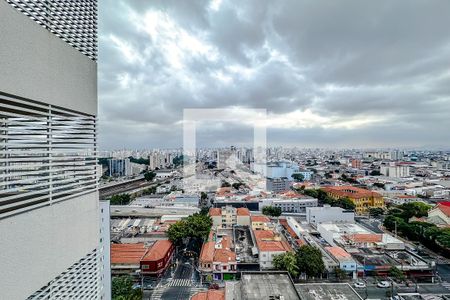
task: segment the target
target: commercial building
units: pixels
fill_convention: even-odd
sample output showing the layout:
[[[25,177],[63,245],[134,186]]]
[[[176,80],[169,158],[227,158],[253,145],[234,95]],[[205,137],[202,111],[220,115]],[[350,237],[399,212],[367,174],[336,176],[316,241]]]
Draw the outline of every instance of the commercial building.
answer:
[[[287,177],[283,177],[281,178],[267,178],[266,181],[266,190],[269,191],[277,193],[289,190],[292,183],[292,178],[290,181]]]
[[[338,200],[338,199],[347,198],[351,200],[355,205],[355,210],[356,214],[364,214],[368,213],[369,208],[384,208],[384,200],[382,195],[376,192],[352,186],[336,186],[332,187],[326,187],[322,189],[332,198]]]
[[[125,159],[108,159],[109,175],[110,176],[131,176],[132,174],[132,167],[130,161],[131,160],[127,158]]]
[[[68,5],[63,1],[38,1],[8,0],[0,2],[0,33],[1,37],[0,58],[0,129],[0,240],[2,247],[0,254],[0,262],[2,289],[2,299],[106,299],[108,294],[102,286],[104,277],[100,272],[103,268],[100,262],[106,251],[100,251],[100,214],[98,197],[96,153],[97,149],[97,63],[96,28],[97,0],[74,1]]]
[[[111,244],[111,271],[113,275],[121,275],[126,274],[134,276],[137,274],[141,274],[144,276],[156,277],[161,276],[170,265],[173,257],[174,247],[170,241],[166,240],[158,240],[149,245],[143,243]]]
[[[332,207],[329,205],[325,205],[322,207],[306,207],[306,219],[309,224],[316,226],[321,223],[327,222],[338,223],[349,223],[354,222],[354,217],[355,215],[353,211],[345,210],[339,207]]]
[[[410,175],[410,169],[409,165],[399,165],[391,164],[393,165],[381,166],[380,167],[380,173],[386,176],[393,178],[400,178],[409,177]]]
[[[285,197],[279,196],[281,197],[261,199],[259,207],[261,211],[266,206],[272,206],[279,207],[283,213],[302,213],[302,214],[306,213],[306,208],[311,207],[317,207],[318,203],[317,199],[310,197],[301,195],[297,195],[294,197]]]

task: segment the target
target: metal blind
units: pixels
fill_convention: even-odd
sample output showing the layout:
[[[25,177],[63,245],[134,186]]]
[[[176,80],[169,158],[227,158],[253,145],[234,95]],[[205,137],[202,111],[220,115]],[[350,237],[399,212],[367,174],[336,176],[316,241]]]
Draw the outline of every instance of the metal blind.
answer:
[[[5,96],[0,94],[0,218],[16,214],[34,208],[71,198],[78,195],[97,190],[96,120],[94,115],[89,115],[42,103]]]
[[[97,0],[5,0],[18,10],[23,13],[42,26],[93,60],[97,58]]]

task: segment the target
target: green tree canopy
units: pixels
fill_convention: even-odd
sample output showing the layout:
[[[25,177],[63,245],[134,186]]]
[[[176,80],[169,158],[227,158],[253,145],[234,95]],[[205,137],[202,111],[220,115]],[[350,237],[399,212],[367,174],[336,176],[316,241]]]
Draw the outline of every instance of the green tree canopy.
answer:
[[[300,182],[304,180],[304,175],[300,173],[294,173],[293,175],[292,173],[292,178],[296,180],[294,181]]]
[[[110,200],[110,204],[113,205],[125,205],[129,204],[131,200],[131,196],[128,194],[117,194],[119,195],[115,195],[111,196]]]
[[[146,181],[151,181],[156,177],[156,173],[152,171],[148,171],[144,173],[144,177]]]
[[[292,252],[288,252],[283,254],[275,255],[273,259],[273,264],[275,268],[274,269],[287,271],[291,276],[293,278],[297,278],[299,274],[299,268],[296,255]]]
[[[304,273],[309,276],[317,276],[323,273],[325,269],[324,263],[322,258],[322,254],[319,249],[313,246],[308,245],[304,245],[299,248],[296,253],[297,260],[299,269],[300,272]]]
[[[184,238],[201,238],[203,239],[207,237],[211,229],[212,225],[212,219],[206,214],[196,213],[192,215],[171,225],[168,230],[167,233],[169,240],[176,244],[181,244]]]
[[[131,276],[127,275],[121,276],[112,278],[112,300],[138,300],[142,299],[142,293],[140,289],[133,289],[133,280]]]
[[[282,213],[282,211],[280,207],[270,206],[265,206],[264,208],[263,206],[262,213],[265,215],[272,217],[279,217]]]

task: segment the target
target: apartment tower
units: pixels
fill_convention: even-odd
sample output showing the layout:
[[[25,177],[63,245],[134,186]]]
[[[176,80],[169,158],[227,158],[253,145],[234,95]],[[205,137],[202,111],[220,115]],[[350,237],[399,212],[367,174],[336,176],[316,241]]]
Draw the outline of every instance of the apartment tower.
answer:
[[[109,271],[105,263],[109,261],[102,256],[109,252],[100,246],[100,229],[101,225],[98,193],[96,116],[97,112],[97,5],[96,0],[63,1],[25,0],[0,0],[0,242],[1,246],[0,257],[0,299],[110,299],[110,289],[105,282],[109,282],[108,276],[100,273]]]

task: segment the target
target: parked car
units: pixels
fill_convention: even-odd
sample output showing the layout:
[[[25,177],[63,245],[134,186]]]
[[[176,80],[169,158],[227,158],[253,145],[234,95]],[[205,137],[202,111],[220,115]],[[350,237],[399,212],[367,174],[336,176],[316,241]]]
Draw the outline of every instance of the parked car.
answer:
[[[390,287],[390,282],[388,281],[380,281],[379,283],[378,281],[377,287],[382,288],[386,288]]]
[[[365,283],[361,281],[358,281],[354,283],[354,287],[357,288],[365,288],[366,286],[366,284]]]

